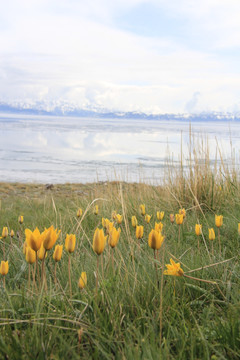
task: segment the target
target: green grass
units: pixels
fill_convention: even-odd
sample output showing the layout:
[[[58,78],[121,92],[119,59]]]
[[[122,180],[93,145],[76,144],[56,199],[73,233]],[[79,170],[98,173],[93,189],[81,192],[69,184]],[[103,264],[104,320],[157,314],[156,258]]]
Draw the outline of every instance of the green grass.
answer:
[[[239,299],[240,281],[239,251],[240,239],[236,226],[240,220],[240,208],[239,185],[237,177],[222,177],[218,174],[208,175],[208,181],[197,183],[193,174],[155,187],[144,184],[109,183],[103,184],[74,184],[56,185],[49,191],[42,185],[0,183],[1,208],[0,227],[7,226],[20,234],[20,238],[14,237],[11,244],[10,237],[5,241],[6,257],[9,262],[9,272],[6,277],[6,288],[0,287],[0,359],[153,359],[240,359],[240,303]],[[57,244],[64,244],[66,233],[75,233],[77,238],[76,250],[71,256],[72,264],[71,275],[73,296],[69,297],[68,272],[68,255],[65,250],[57,268],[58,285],[54,286],[54,275],[53,250],[49,251],[46,261],[47,290],[28,289],[28,267],[22,249],[25,228],[34,229],[37,225],[41,231],[52,224],[62,230]],[[114,252],[114,271],[112,267],[110,250],[108,245],[102,255],[103,273],[100,260],[99,286],[97,296],[95,290],[95,277],[97,257],[91,247],[94,230],[101,225],[102,216],[110,219],[113,209],[124,215],[120,240]],[[182,277],[165,276],[161,282],[163,249],[160,249],[157,264],[160,289],[157,285],[153,252],[148,246],[148,234],[155,223],[157,210],[165,210],[163,233],[165,237],[164,264],[168,263],[171,257],[180,262],[185,274],[212,282],[207,283]],[[214,256],[212,256],[208,236],[208,227],[215,227],[213,214],[223,214],[224,218],[221,234],[222,253],[219,255],[217,235],[214,243]],[[181,238],[178,242],[178,226],[170,223],[169,214],[178,212],[180,205],[186,208],[187,215],[181,230]],[[136,215],[140,224],[144,225],[144,238],[138,242],[131,224],[131,215]],[[194,227],[197,222],[202,223],[205,242],[200,237],[200,248],[198,252]],[[153,215],[150,224],[146,225],[139,212],[140,203],[145,203],[147,213]],[[78,280],[82,271],[86,271],[88,280],[86,288],[81,291],[78,287]],[[162,299],[162,339],[160,347],[160,303]],[[75,215],[80,206],[83,210],[83,217],[79,220]],[[99,215],[93,215],[93,206],[99,204]],[[20,214],[24,216],[24,222],[21,226],[17,220]],[[3,259],[3,240],[1,239],[0,259]],[[188,272],[200,268],[197,272]]]

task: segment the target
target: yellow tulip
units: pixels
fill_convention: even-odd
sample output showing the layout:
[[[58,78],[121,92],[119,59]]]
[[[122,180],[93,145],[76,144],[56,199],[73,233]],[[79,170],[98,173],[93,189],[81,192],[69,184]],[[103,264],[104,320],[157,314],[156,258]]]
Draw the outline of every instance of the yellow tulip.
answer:
[[[7,275],[7,274],[9,270],[9,268],[8,261],[1,261],[0,270],[0,274],[4,276]]]
[[[143,205],[142,203],[140,206],[140,212],[142,216],[145,216],[146,212],[144,203]]]
[[[26,255],[26,251],[27,245],[28,247],[26,240],[23,245],[23,254]]]
[[[112,230],[114,226],[114,223],[109,221],[108,222],[106,226],[106,231],[108,235]]]
[[[2,234],[2,238],[6,238],[8,235],[8,228],[7,227],[3,227]]]
[[[83,211],[80,207],[77,211],[77,217],[81,217],[83,213]]]
[[[106,218],[102,218],[102,226],[105,228],[107,228],[108,224],[110,221],[110,220]]]
[[[26,249],[26,261],[30,264],[31,264],[35,263],[36,259],[36,252],[29,246],[27,246]]]
[[[160,231],[161,232],[163,227],[163,223],[159,222],[161,223],[156,223],[155,221],[155,229],[156,231]]]
[[[201,233],[202,231],[202,225],[200,224],[196,224],[195,227],[195,233],[198,237]]]
[[[176,224],[181,225],[183,222],[183,214],[177,214],[175,215],[176,223]]]
[[[118,243],[121,231],[121,229],[116,229],[114,226],[113,228],[109,234],[109,238],[108,242],[111,247],[114,248]]]
[[[24,219],[22,215],[21,214],[18,218],[18,221],[21,225],[23,223]]]
[[[181,267],[180,263],[176,263],[172,260],[174,259],[170,259],[170,263],[172,264],[166,264],[167,270],[164,271],[165,276],[166,275],[179,276],[183,276],[184,274],[184,272]]]
[[[45,254],[45,259],[47,256],[47,252],[43,245],[43,243],[42,243],[40,248],[37,253],[38,257],[38,259],[43,260]]]
[[[214,240],[215,238],[215,232],[213,228],[210,228],[209,231],[209,240]]]
[[[159,212],[161,211],[157,211],[157,219],[160,221],[162,221],[164,217],[164,211]]]
[[[54,261],[57,262],[61,260],[63,249],[63,245],[56,245],[54,250],[53,257]]]
[[[221,215],[217,216],[219,215],[215,215],[215,224],[218,228],[222,226],[223,224],[223,216]]]
[[[97,228],[94,233],[93,240],[93,248],[94,252],[98,254],[99,255],[103,252],[106,244],[107,235],[105,238],[104,234],[103,229],[99,230],[101,229]]]
[[[95,205],[94,210],[94,214],[97,215],[98,215],[99,209],[98,205]]]
[[[65,246],[66,250],[70,253],[73,253],[75,249],[76,241],[76,235],[72,234],[67,234],[65,241]]]
[[[136,227],[138,223],[136,216],[132,216],[131,221],[133,227],[136,228]]]
[[[117,215],[117,212],[115,211],[113,211],[111,216],[112,220],[115,220]]]
[[[179,214],[181,215],[182,213],[184,219],[186,216],[186,210],[184,208],[180,208],[182,209],[179,209]]]
[[[79,280],[78,285],[80,289],[82,289],[86,286],[87,282],[87,277],[86,272],[82,272],[80,277]]]
[[[143,236],[144,229],[143,226],[139,225],[141,226],[136,226],[136,237],[137,239],[141,239]]]
[[[122,222],[123,216],[119,214],[116,214],[115,219],[117,223],[117,224],[121,224]]]
[[[61,230],[57,231],[57,229],[54,229],[53,225],[49,228],[45,230],[47,230],[45,234],[45,238],[43,240],[43,246],[46,250],[50,250],[55,244],[60,234]]]
[[[240,223],[238,223],[238,233],[240,236]]]
[[[170,214],[170,222],[173,224],[175,220],[175,218],[174,214]]]
[[[150,234],[149,232],[148,243],[149,247],[150,247],[155,250],[159,250],[162,245],[164,238],[159,231],[153,230],[151,230]]]
[[[40,249],[42,241],[41,235],[39,229],[38,230],[37,226],[33,232],[29,229],[25,229],[25,233],[27,245],[31,247],[34,251],[38,251]]]
[[[151,219],[151,216],[147,214],[146,213],[145,218],[146,223],[149,223]]]

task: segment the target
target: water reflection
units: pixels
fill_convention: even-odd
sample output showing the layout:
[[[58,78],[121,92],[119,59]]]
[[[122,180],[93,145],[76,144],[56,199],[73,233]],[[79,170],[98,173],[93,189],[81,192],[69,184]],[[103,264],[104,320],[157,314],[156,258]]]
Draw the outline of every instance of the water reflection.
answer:
[[[0,121],[1,136],[0,153],[0,159],[1,181],[68,182],[90,182],[98,180],[112,180],[116,177],[127,181],[150,180],[154,178],[157,182],[163,175],[166,161],[169,157],[177,165],[181,155],[181,150],[186,160],[188,156],[190,143],[189,138],[189,123],[180,121],[118,120],[86,119],[31,116],[1,116]],[[239,153],[240,123],[236,122],[230,124],[221,122],[201,123],[196,122],[190,126],[196,142],[204,139],[209,143],[210,158],[215,159],[216,154],[217,140],[224,159],[229,159],[233,148]],[[232,142],[232,149],[230,145],[230,138]]]

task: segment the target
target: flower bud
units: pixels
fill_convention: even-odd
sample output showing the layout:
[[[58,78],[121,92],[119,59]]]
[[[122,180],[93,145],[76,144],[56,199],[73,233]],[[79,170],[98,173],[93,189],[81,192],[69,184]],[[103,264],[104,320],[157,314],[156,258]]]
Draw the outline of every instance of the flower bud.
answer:
[[[26,251],[26,260],[29,264],[33,264],[36,260],[36,252],[29,246],[27,246]]]
[[[65,240],[65,246],[66,250],[70,253],[73,253],[75,249],[76,241],[76,235],[72,234],[68,235],[68,233]]]
[[[78,285],[80,289],[82,289],[86,286],[87,282],[87,277],[86,272],[82,272],[80,277],[79,280]]]
[[[0,270],[0,274],[4,276],[7,275],[7,274],[9,270],[9,268],[8,261],[1,261]]]
[[[63,249],[63,245],[56,245],[54,250],[53,257],[53,258],[55,262],[59,262],[61,260]]]

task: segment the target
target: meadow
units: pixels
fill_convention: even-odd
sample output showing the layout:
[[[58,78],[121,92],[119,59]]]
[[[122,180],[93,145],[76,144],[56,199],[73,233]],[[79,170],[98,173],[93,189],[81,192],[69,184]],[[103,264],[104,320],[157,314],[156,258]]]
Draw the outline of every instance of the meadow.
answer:
[[[0,183],[1,208],[0,213],[0,227],[8,229],[8,235],[1,238],[0,260],[8,260],[9,272],[1,276],[0,331],[0,359],[173,359],[240,359],[240,302],[239,298],[240,282],[239,250],[240,234],[239,224],[240,220],[239,172],[234,157],[228,165],[220,158],[211,164],[206,148],[201,150],[191,149],[188,155],[189,167],[169,165],[164,181],[160,186],[153,186],[142,183],[108,182],[89,184],[61,184],[48,187],[38,184]],[[45,261],[38,259],[39,277],[36,268],[36,262],[31,265],[27,262],[25,253],[26,229],[33,231],[37,226],[41,233],[52,226],[61,231],[55,244],[48,251]],[[108,245],[111,230],[102,219],[108,219],[117,229],[121,229],[119,240],[114,248]],[[103,229],[105,238],[101,254],[97,255],[93,240],[96,228]],[[159,222],[163,223],[161,232],[162,239],[159,250],[155,250],[158,239],[149,238],[149,234]],[[75,247],[71,253],[64,247],[67,234],[77,235]],[[138,224],[144,227],[142,238],[136,238],[136,229],[132,223],[132,216],[136,216]],[[58,244],[64,245],[60,261],[55,262],[53,258],[54,248]],[[175,224],[179,209],[185,215],[181,224]],[[170,258],[177,265],[167,274]],[[215,215],[223,215],[222,225],[215,222]],[[196,236],[195,224],[202,224],[202,231]],[[215,233],[215,239],[209,241],[209,231],[212,227]],[[87,280],[79,282],[82,272],[86,272]],[[115,214],[120,214],[119,221]],[[71,288],[69,281],[70,270]]]

